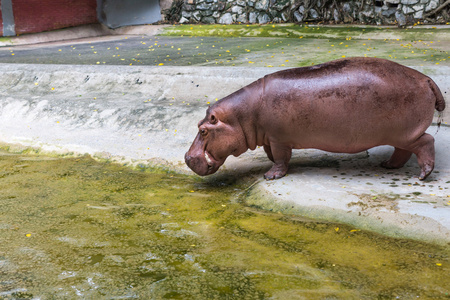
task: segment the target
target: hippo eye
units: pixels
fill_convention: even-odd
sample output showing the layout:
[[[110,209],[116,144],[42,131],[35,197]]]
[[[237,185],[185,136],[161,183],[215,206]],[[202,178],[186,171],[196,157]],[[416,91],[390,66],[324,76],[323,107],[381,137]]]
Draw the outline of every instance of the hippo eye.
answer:
[[[207,132],[205,129],[201,129],[200,132],[201,135],[204,136],[208,133]]]

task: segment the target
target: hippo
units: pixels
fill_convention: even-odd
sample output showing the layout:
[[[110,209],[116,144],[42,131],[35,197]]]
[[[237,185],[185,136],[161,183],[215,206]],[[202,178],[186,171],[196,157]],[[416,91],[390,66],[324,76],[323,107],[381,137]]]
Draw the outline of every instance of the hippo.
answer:
[[[268,157],[274,164],[263,176],[268,180],[277,179],[286,175],[292,150],[312,148],[337,153],[357,153],[381,145],[389,145],[395,147],[392,156],[380,164],[386,168],[401,168],[415,153],[421,170],[418,178],[423,181],[434,169],[435,156],[434,137],[425,132],[432,122],[435,109],[440,112],[445,109],[445,102],[442,94],[437,85],[427,76],[415,70],[385,59],[356,57],[341,59],[314,66],[288,69],[276,72],[265,76],[218,101],[207,109],[205,118],[198,123],[198,133],[191,147],[185,155],[185,163],[197,174],[203,176],[215,173],[229,155],[239,156],[249,149],[253,150],[258,146],[262,146]]]

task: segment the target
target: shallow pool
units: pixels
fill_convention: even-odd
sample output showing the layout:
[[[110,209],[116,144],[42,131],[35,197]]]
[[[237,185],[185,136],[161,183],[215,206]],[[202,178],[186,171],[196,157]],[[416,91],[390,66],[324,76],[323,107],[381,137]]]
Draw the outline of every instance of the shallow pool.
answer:
[[[321,222],[259,210],[245,205],[245,196],[251,183],[230,177],[215,177],[206,180],[147,169],[134,170],[114,163],[100,163],[87,156],[72,158],[55,158],[35,155],[31,156],[1,152],[0,158],[0,299],[118,299],[129,298],[152,299],[394,299],[450,299],[450,248],[412,241],[388,238],[345,225]]]

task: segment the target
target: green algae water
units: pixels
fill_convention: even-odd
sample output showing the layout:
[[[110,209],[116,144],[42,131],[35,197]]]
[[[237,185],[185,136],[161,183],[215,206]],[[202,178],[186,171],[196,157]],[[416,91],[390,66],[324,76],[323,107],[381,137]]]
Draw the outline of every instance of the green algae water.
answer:
[[[249,183],[234,182],[231,178],[217,177],[205,180],[159,171],[135,170],[112,163],[100,163],[87,156],[74,158],[56,158],[41,156],[30,156],[1,152],[0,158],[0,299],[293,299],[450,299],[450,248],[412,241],[389,238],[344,225],[313,221],[259,210],[245,205],[245,197]]]

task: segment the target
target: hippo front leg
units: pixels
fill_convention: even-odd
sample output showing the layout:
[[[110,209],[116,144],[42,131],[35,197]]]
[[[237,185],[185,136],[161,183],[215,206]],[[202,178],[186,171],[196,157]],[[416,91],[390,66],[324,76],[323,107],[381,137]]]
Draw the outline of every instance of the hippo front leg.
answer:
[[[273,157],[271,147],[268,145],[264,145],[263,148],[265,152],[269,159],[273,162],[275,162]]]
[[[283,177],[287,174],[288,166],[292,153],[292,148],[280,145],[276,145],[271,144],[270,146],[266,145],[265,144],[264,149],[269,158],[275,163],[270,170],[264,174],[264,179],[269,180],[278,179]]]

